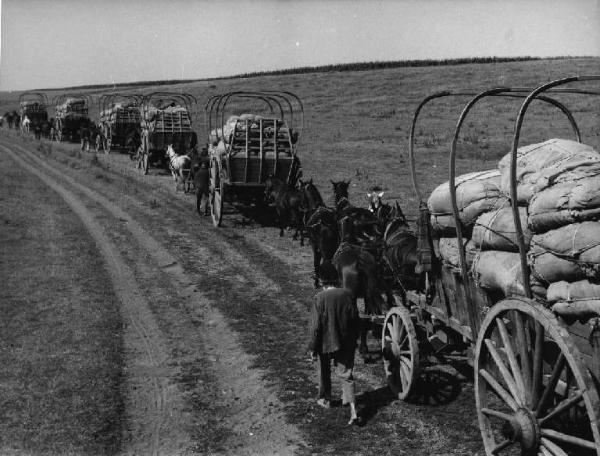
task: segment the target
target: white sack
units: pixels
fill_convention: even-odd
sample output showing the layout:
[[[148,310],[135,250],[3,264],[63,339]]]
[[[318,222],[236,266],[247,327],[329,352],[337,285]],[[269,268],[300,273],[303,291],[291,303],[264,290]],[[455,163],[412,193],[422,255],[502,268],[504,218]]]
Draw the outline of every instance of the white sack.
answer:
[[[600,174],[600,154],[591,147],[574,141],[561,139],[552,139],[542,143],[534,144],[519,148],[517,152],[517,194],[519,203],[528,203],[535,193],[557,183],[562,183]],[[502,176],[501,181],[501,190],[506,195],[510,195],[510,171],[511,153],[509,153],[500,160],[499,167]]]
[[[477,285],[487,290],[495,292],[501,292],[504,296],[517,295],[525,295],[522,280],[520,257],[518,253],[489,250],[490,251],[480,251],[473,261],[472,273]]]
[[[472,240],[477,248],[485,250],[494,250],[513,251],[517,252],[519,250],[512,209],[509,205],[503,208],[485,213],[479,216],[473,229],[472,236]],[[527,225],[527,209],[524,207],[519,207],[519,214],[525,243],[528,249],[532,234]]]
[[[531,247],[528,253],[528,261],[533,275],[543,282],[551,283],[563,280],[573,282],[587,278],[596,279],[600,276],[600,222],[594,221],[589,221],[565,226],[532,237]]]
[[[456,178],[456,194],[459,217],[461,221],[469,230],[479,215],[490,210],[501,207],[506,204],[506,199],[501,197],[499,187],[500,173],[496,170],[477,172],[461,175]],[[449,185],[448,181],[435,188],[428,200],[428,207],[431,214],[431,221],[433,230],[438,233],[455,234],[455,222],[453,216],[452,206]]]

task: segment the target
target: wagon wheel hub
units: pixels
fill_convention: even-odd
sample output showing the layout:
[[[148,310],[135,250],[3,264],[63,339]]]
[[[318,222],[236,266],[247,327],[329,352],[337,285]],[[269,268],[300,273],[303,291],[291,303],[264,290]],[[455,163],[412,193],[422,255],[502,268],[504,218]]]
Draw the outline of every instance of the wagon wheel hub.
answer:
[[[510,424],[509,433],[513,434],[506,436],[512,439],[511,440],[520,442],[523,450],[527,451],[539,448],[539,445],[541,436],[538,421],[531,411],[524,408],[520,408],[515,413],[512,420],[508,423]]]

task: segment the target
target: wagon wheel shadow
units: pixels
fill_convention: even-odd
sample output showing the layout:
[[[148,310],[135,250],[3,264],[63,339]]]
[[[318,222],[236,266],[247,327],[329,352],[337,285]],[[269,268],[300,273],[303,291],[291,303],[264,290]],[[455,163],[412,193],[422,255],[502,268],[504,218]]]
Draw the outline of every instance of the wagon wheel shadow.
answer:
[[[447,405],[456,399],[462,391],[461,384],[456,376],[439,369],[428,369],[421,372],[420,376],[414,391],[407,402],[417,405],[438,406]],[[398,400],[397,396],[386,386],[370,391],[366,391],[357,397],[357,403],[363,405],[360,409],[359,413],[364,424],[376,416],[379,410],[389,405]]]
[[[438,368],[429,368],[421,372],[418,381],[415,386],[415,390],[411,396],[411,402],[420,405],[439,406],[449,404],[458,397],[462,390],[461,383],[457,376]]]
[[[241,215],[243,219],[251,220],[252,222],[256,223],[262,227],[274,227],[278,226],[277,217],[274,208],[266,205],[254,205],[234,204],[235,208],[235,211]]]

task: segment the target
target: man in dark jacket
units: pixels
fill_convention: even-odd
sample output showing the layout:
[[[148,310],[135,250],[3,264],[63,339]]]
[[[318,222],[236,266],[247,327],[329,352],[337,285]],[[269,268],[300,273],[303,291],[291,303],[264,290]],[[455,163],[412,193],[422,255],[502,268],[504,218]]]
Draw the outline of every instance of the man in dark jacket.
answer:
[[[325,408],[330,407],[331,395],[331,366],[332,360],[336,374],[340,379],[342,384],[342,404],[349,404],[351,413],[349,424],[359,424],[359,419],[356,411],[353,372],[356,341],[359,334],[359,317],[355,297],[350,290],[342,288],[336,288],[338,281],[338,272],[331,263],[324,263],[319,270],[319,275],[324,289],[317,294],[311,313],[309,352],[313,360],[319,359],[319,397],[316,403]]]
[[[197,210],[200,215],[209,215],[209,211],[207,206],[209,194],[209,179],[210,179],[208,166],[209,164],[208,158],[200,159],[200,167],[194,173],[194,185],[196,190],[197,204]]]

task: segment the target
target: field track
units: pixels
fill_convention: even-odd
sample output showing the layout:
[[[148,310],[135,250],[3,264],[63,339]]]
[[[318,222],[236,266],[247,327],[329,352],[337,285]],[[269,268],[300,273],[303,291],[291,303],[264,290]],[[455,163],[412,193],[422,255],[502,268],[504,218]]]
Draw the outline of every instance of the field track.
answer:
[[[357,362],[359,401],[368,424],[360,429],[345,427],[347,409],[335,409],[325,414],[313,404],[317,378],[306,358],[305,351],[308,307],[312,298],[310,248],[276,236],[276,228],[260,226],[232,213],[226,217],[226,228],[215,230],[208,219],[198,218],[192,196],[174,192],[171,178],[154,171],[150,176],[140,176],[126,157],[115,155],[100,158],[100,165],[84,153],[79,159],[74,147],[62,145],[49,154],[33,142],[2,136],[0,154],[10,157],[60,194],[84,222],[96,242],[120,302],[124,328],[124,375],[122,388],[125,402],[121,447],[124,454],[310,454],[314,453],[359,454],[477,454],[481,447],[474,411],[471,385],[451,368],[430,377],[438,389],[450,391],[451,400],[436,404],[435,398],[424,396],[411,404],[395,402],[382,384],[381,363],[375,358],[373,363]],[[373,350],[379,342],[374,338],[370,343]],[[468,418],[457,423],[457,414]]]

